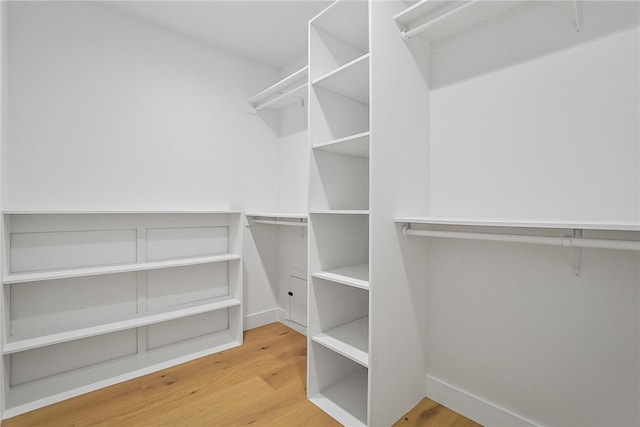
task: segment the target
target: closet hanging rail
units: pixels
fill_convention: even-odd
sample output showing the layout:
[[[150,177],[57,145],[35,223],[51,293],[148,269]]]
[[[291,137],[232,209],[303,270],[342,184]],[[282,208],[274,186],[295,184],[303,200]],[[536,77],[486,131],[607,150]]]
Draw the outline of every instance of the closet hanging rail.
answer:
[[[254,223],[265,224],[275,225],[292,226],[306,227],[307,226],[307,222],[299,221],[281,220],[277,219],[254,219],[253,221]]]
[[[537,236],[514,234],[482,233],[472,232],[413,229],[408,225],[404,225],[401,231],[404,236],[415,236],[459,239],[493,241],[524,243],[549,245],[579,248],[591,248],[623,250],[640,251],[640,241],[615,240],[574,237],[561,237]]]

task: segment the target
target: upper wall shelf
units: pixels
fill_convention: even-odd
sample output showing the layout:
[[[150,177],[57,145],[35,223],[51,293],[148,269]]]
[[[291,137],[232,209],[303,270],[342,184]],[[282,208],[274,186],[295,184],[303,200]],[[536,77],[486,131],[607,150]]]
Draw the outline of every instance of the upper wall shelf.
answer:
[[[499,219],[462,218],[451,217],[402,217],[395,220],[398,223],[455,226],[499,227],[506,228],[525,228],[548,229],[570,229],[593,230],[626,231],[640,231],[640,223],[624,222],[564,221],[519,220]]]
[[[268,109],[279,110],[295,104],[306,103],[307,91],[308,65],[276,83],[248,100],[249,104],[257,111]]]
[[[491,18],[523,4],[523,0],[503,1],[481,0],[445,1],[422,0],[394,17],[397,23],[402,30],[402,37],[406,40],[417,38],[426,42],[431,42],[442,39],[463,31]]]
[[[457,239],[492,241],[547,245],[580,248],[589,248],[640,251],[640,241],[619,237],[615,232],[640,232],[640,223],[610,222],[534,221],[492,220],[459,218],[419,217],[417,218],[397,218],[395,223],[403,223],[402,234],[406,236],[416,236]],[[541,236],[542,231],[551,229],[571,231],[570,235],[560,235],[548,232]],[[598,238],[589,238],[583,237],[583,231],[595,231]],[[482,231],[459,229],[465,227],[480,227]],[[428,226],[442,226],[437,229],[432,229]],[[448,227],[453,229],[448,230],[441,230]],[[605,237],[600,236],[604,231]],[[420,226],[414,229],[413,225]]]

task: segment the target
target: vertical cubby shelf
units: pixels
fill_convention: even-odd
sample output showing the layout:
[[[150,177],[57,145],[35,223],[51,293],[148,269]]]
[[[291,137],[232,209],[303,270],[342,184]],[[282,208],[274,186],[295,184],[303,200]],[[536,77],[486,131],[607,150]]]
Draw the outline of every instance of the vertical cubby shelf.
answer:
[[[6,372],[3,397],[6,417],[10,417],[55,402],[157,370],[239,345],[242,341],[241,215],[238,211],[180,213],[172,212],[4,212],[3,217],[4,272],[2,294],[4,309],[2,350]]]
[[[360,1],[337,1],[309,22],[309,138],[311,153],[309,200],[309,327],[308,398],[344,425],[368,425],[369,407],[369,182],[370,96],[369,3]]]

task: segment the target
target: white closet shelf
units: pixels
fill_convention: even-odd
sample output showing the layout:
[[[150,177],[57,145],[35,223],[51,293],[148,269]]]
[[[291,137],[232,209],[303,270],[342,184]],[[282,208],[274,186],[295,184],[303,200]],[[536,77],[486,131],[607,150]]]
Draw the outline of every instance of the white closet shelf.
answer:
[[[395,219],[396,223],[435,225],[458,226],[494,227],[511,228],[562,229],[601,230],[616,231],[640,231],[640,223],[630,222],[618,222],[574,221],[558,221],[495,219],[467,218],[454,217],[400,217]]]
[[[153,372],[241,345],[240,341],[234,339],[229,329],[217,333],[180,342],[149,351],[143,355],[136,354],[46,378],[10,388],[6,396],[7,402],[5,410],[5,417],[10,417],[47,405]]]
[[[288,226],[308,227],[307,220],[308,216],[307,214],[281,213],[248,213],[246,215],[251,224],[264,224]]]
[[[246,214],[247,217],[274,218],[277,219],[308,219],[308,213],[273,212],[251,212]]]
[[[286,77],[248,100],[249,104],[257,111],[269,108],[272,109],[281,109],[294,104],[299,103],[303,100],[307,99],[307,89],[308,65]]]
[[[368,131],[318,144],[314,145],[313,148],[352,156],[367,158],[369,157],[369,140],[370,132]]]
[[[367,368],[369,361],[368,348],[368,343],[369,317],[366,316],[345,324],[313,336],[312,340],[352,360]]]
[[[313,214],[324,215],[369,215],[369,209],[361,210],[353,209],[351,210],[310,210],[310,214],[315,215]]]
[[[348,426],[367,426],[367,405],[368,373],[368,369],[361,369],[328,387],[309,399],[311,401],[342,424]]]
[[[369,290],[369,263],[363,263],[329,270],[312,273],[312,277],[314,277],[362,289]]]
[[[86,209],[82,207],[76,207],[76,208],[64,210],[13,209],[1,211],[3,214],[12,215],[50,215],[97,214],[238,214],[243,213],[239,210],[229,210],[225,209],[219,210],[195,209],[174,210],[170,209],[162,210],[164,209],[126,209],[115,207],[112,209],[102,209],[98,210],[92,209]]]
[[[104,334],[140,327],[162,322],[205,313],[241,305],[240,300],[226,296],[196,303],[183,304],[181,308],[168,311],[142,314],[134,318],[82,328],[22,339],[15,339],[6,343],[3,349],[3,354],[10,354],[46,346]]]
[[[319,78],[312,82],[313,86],[338,94],[365,104],[369,104],[369,54],[367,53],[336,69]]]
[[[604,232],[640,232],[640,225],[636,223],[608,222],[533,221],[461,219],[447,218],[397,218],[396,222],[405,224],[402,228],[402,234],[406,236],[416,236],[442,238],[474,240],[506,242],[582,248],[606,249],[640,251],[640,240],[619,239],[615,234],[612,238],[591,238],[583,237],[582,231],[589,230]],[[481,227],[486,228],[481,232],[459,230],[461,229],[449,230],[413,229],[411,224],[422,225],[433,225],[465,227]],[[571,236],[541,235],[532,231],[555,229],[573,231]],[[502,232],[509,229],[516,232]],[[576,275],[580,274],[576,268]]]
[[[45,271],[22,273],[17,273],[6,275],[3,279],[4,284],[10,284],[59,279],[99,275],[151,270],[221,262],[240,260],[240,255],[232,254],[221,254],[212,256],[198,257],[146,262],[139,263],[93,267],[58,270]]]
[[[403,29],[401,33],[404,40],[418,38],[426,42],[431,42],[445,38],[461,32],[478,24],[501,14],[522,4],[524,0],[502,1],[468,0],[453,2],[444,2],[428,0],[422,0],[394,17],[397,24]]]

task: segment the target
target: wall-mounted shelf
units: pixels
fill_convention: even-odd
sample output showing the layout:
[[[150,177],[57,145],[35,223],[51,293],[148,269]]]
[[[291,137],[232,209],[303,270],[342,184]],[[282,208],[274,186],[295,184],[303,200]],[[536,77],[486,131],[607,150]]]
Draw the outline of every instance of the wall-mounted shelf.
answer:
[[[531,220],[493,219],[469,218],[447,217],[399,217],[394,220],[398,223],[404,223],[434,225],[463,226],[492,227],[523,228],[546,229],[572,229],[595,230],[626,231],[640,231],[640,223],[628,222],[607,222],[585,221],[553,221]]]
[[[249,104],[257,111],[268,109],[279,110],[295,104],[306,105],[307,93],[308,66],[305,67],[286,77],[248,100]]]
[[[3,279],[4,284],[11,284],[61,279],[108,274],[113,274],[138,271],[145,271],[166,268],[170,268],[239,260],[242,256],[235,254],[223,254],[211,256],[186,258],[171,260],[145,262],[129,264],[82,268],[22,273],[17,273],[6,275]]]
[[[310,214],[326,215],[368,215],[370,210],[366,210],[362,209],[364,210],[312,210],[311,209]]]
[[[369,158],[369,140],[370,132],[367,131],[322,143],[317,144],[312,147],[315,149],[329,151],[340,154],[365,158]]]
[[[306,227],[307,223],[308,215],[301,213],[276,213],[273,212],[269,213],[247,213],[246,215],[250,224],[259,224],[276,225],[289,226]]]
[[[10,354],[46,346],[94,336],[101,335],[128,329],[151,325],[157,323],[173,320],[214,311],[225,308],[239,306],[240,302],[238,299],[226,296],[206,301],[201,301],[195,304],[190,304],[186,307],[179,309],[153,314],[144,314],[134,318],[79,329],[47,334],[47,335],[21,339],[12,336],[12,340],[7,342],[2,351],[3,354]]]
[[[554,221],[526,221],[461,218],[421,217],[396,218],[396,223],[403,223],[402,233],[406,235],[460,239],[496,241],[550,245],[581,248],[593,248],[627,250],[640,250],[640,241],[621,239],[614,236],[607,238],[587,238],[582,236],[585,231],[612,232],[640,232],[640,224],[636,223],[616,222]],[[566,230],[572,234],[563,236],[553,235],[540,235],[545,230]],[[480,228],[481,230],[463,230],[469,227]],[[429,229],[429,226],[439,226],[439,230]],[[415,229],[413,225],[418,225],[424,227]],[[509,229],[515,230],[511,233],[504,233]],[[450,230],[442,230],[442,228],[454,228]]]
[[[523,0],[505,1],[471,0],[450,2],[422,0],[394,17],[397,23],[402,30],[401,34],[404,40],[416,38],[426,42],[433,42],[456,34],[498,15],[523,4]]]

